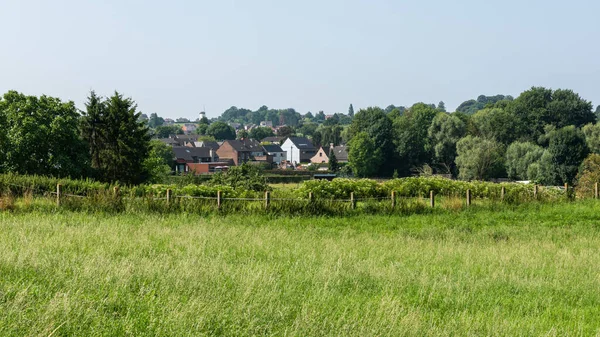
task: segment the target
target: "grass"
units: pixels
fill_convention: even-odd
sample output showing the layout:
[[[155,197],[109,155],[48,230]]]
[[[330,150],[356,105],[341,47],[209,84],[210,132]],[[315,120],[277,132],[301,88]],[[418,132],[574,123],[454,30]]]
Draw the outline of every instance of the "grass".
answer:
[[[475,208],[458,212],[448,211],[408,216],[359,215],[345,218],[333,217],[215,216],[142,214],[91,214],[72,212],[0,212],[0,336],[34,336],[157,335],[161,336],[220,335],[368,336],[521,335],[575,336],[600,334],[600,203],[590,200],[576,203],[533,204],[493,211]]]

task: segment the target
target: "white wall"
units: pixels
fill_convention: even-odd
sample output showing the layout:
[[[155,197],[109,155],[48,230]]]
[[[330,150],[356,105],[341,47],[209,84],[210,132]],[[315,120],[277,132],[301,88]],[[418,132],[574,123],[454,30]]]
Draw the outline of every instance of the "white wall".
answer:
[[[289,162],[297,164],[300,163],[300,151],[289,138],[288,138],[281,147],[283,151],[286,151],[287,155],[286,157]]]

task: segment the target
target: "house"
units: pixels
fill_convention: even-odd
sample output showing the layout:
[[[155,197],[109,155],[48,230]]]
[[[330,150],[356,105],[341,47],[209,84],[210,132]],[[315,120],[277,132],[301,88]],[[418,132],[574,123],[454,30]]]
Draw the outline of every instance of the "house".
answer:
[[[193,143],[196,145],[194,146],[199,147],[207,147],[212,149],[216,152],[220,146],[220,145],[218,142],[214,141],[198,141]]]
[[[186,135],[189,135],[195,132],[197,128],[197,125],[192,123],[185,123],[182,127],[182,129]]]
[[[260,126],[263,127],[268,127],[272,128],[273,126],[273,122],[271,121],[262,121],[261,123],[260,121]]]
[[[176,165],[176,172],[181,173],[185,173],[189,172],[189,168],[187,164],[217,162],[218,158],[216,154],[212,149],[206,147],[194,148],[196,147],[178,146],[174,146],[173,149],[174,157]]]
[[[314,146],[310,140],[304,137],[288,137],[285,141],[281,147],[286,152],[286,157],[289,162],[296,165],[302,163],[310,162],[311,158],[316,154],[317,150]]]
[[[245,139],[243,140],[228,140],[224,141],[217,151],[217,155],[222,159],[231,159],[236,166],[240,165],[243,163],[250,161],[272,163],[273,158],[266,153],[262,146],[258,141],[251,139]]]
[[[279,145],[263,145],[265,152],[273,158],[273,163],[275,163],[279,165],[287,158],[286,153]]]
[[[346,145],[337,146],[333,146],[331,143],[329,147],[321,147],[317,152],[314,157],[311,158],[311,163],[319,164],[322,163],[329,163],[329,159],[332,153],[334,153],[338,162],[340,163],[344,163],[348,162],[348,154]]]

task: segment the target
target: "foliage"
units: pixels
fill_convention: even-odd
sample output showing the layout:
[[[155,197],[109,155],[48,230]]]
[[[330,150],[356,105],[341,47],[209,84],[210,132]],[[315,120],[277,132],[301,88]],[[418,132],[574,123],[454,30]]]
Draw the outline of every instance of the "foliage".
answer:
[[[259,141],[265,138],[275,136],[275,134],[271,128],[267,127],[257,127],[250,130],[249,137],[249,138],[259,140]]]
[[[396,133],[395,142],[397,151],[403,171],[401,175],[409,175],[412,170],[430,161],[432,154],[432,146],[428,137],[428,132],[434,118],[439,113],[435,108],[423,103],[417,103],[410,108],[400,117],[394,121],[394,126]]]
[[[578,173],[576,181],[577,181],[576,193],[577,197],[581,198],[586,197],[594,197],[594,190],[595,184],[600,184],[600,154],[593,153],[588,156],[582,163]]]
[[[239,166],[233,166],[228,169],[228,171],[214,174],[210,184],[215,185],[223,185],[232,187],[234,189],[239,189],[253,191],[268,191],[270,188],[267,183],[266,179],[258,167],[248,164],[243,164]]]
[[[586,142],[590,151],[593,153],[600,154],[600,124],[591,124],[591,123],[584,126],[582,130],[585,136]]]
[[[348,136],[351,144],[354,137],[360,133],[366,133],[367,137],[373,142],[374,148],[378,150],[378,154],[374,152],[368,156],[376,156],[372,158],[365,157],[364,159],[377,159],[377,162],[371,162],[369,168],[358,168],[362,172],[368,172],[367,176],[375,174],[382,176],[388,176],[392,174],[395,157],[394,145],[393,141],[394,135],[392,123],[383,110],[376,107],[368,107],[370,108],[360,110],[354,117],[352,123],[348,129]],[[355,174],[358,174],[356,170],[357,167],[351,164]],[[354,155],[358,155],[357,151]],[[362,161],[366,164],[368,162]]]
[[[164,122],[164,118],[160,117],[155,113],[151,113],[149,118],[148,121],[148,126],[151,128],[156,128],[163,125],[165,121]],[[92,94],[90,95],[90,99],[91,98],[95,95],[93,91],[92,90]]]
[[[96,171],[96,175],[100,180],[108,182],[119,182],[125,184],[138,184],[144,182],[147,178],[143,163],[147,156],[150,137],[149,131],[144,122],[139,119],[140,113],[136,111],[137,107],[134,101],[130,98],[125,98],[116,91],[112,97],[103,100],[92,91],[88,100],[82,121],[82,132],[84,139],[88,140],[92,162],[92,166]]]
[[[353,137],[349,144],[349,149],[348,153],[349,163],[354,173],[357,177],[368,177],[376,175],[383,161],[381,149],[377,147],[373,139],[365,132],[360,132]],[[359,116],[360,112],[356,115]]]
[[[294,136],[296,133],[294,128],[290,126],[283,126],[278,129],[277,130],[277,136],[280,137],[285,137],[285,138]]]
[[[336,146],[340,145],[342,141],[342,135],[341,137],[342,130],[343,130],[341,126],[336,125],[334,126],[323,127],[320,131],[322,136],[321,142],[324,146],[328,146],[332,143],[335,147]]]
[[[349,117],[353,117],[354,115],[354,109],[352,104],[350,104],[348,111],[348,115]]]
[[[502,170],[503,160],[504,155],[502,145],[493,140],[470,136],[461,139],[457,144],[457,152],[456,163],[459,170],[459,178],[469,180],[480,180],[487,179],[495,173]]]
[[[438,113],[434,118],[428,130],[428,136],[432,143],[435,162],[444,167],[447,173],[453,173],[456,154],[456,143],[465,135],[466,127],[462,120],[456,116],[445,113]]]
[[[484,109],[486,106],[491,105],[503,100],[512,101],[514,97],[501,95],[489,96],[481,95],[475,100],[469,100],[462,103],[456,110],[456,112],[460,112],[464,113],[468,115],[473,115],[478,111]]]
[[[481,138],[492,139],[502,144],[507,145],[513,142],[516,138],[515,130],[517,127],[517,121],[512,114],[504,109],[498,108],[487,108],[479,111],[472,116],[470,120],[474,128],[472,134]]]
[[[239,139],[245,139],[249,138],[249,133],[245,130],[242,129],[237,132],[236,138]]]
[[[549,142],[548,148],[542,156],[540,162],[540,174],[538,179],[543,183],[549,185],[561,185],[565,183],[573,184],[581,163],[587,156],[589,152],[583,132],[573,126],[569,126],[563,128],[551,131],[545,136]]]
[[[236,139],[236,134],[235,129],[226,123],[224,122],[218,121],[211,124],[206,130],[206,134],[213,137],[218,140],[232,140]]]
[[[181,127],[177,125],[163,125],[155,128],[154,132],[154,136],[157,138],[167,138],[171,135],[180,135],[184,134],[184,133]]]
[[[530,180],[537,180],[537,169],[530,170],[531,165],[538,163],[544,153],[544,149],[537,145],[529,142],[514,142],[507,148],[506,155],[506,170],[509,178],[513,179]]]
[[[73,102],[62,102],[60,99],[46,96],[37,97],[24,95],[15,91],[8,91],[0,102],[0,172],[10,172],[22,174],[53,175],[61,177],[82,177],[88,174],[89,161],[84,142],[79,138],[78,123],[79,115]]]
[[[143,163],[144,169],[148,174],[148,182],[153,183],[160,183],[164,182],[165,178],[170,175],[172,171],[171,166],[173,162],[174,155],[172,147],[171,147],[159,140],[150,141],[148,156]]]
[[[334,151],[330,151],[329,157],[328,166],[329,171],[335,172],[339,170],[339,164],[336,156]]]

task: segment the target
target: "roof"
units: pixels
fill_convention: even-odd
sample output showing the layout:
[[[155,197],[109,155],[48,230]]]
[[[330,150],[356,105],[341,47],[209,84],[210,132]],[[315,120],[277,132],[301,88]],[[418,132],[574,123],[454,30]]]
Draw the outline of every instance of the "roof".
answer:
[[[170,138],[162,138],[158,140],[168,145],[170,145],[174,146],[179,145],[179,142],[177,140]]]
[[[175,156],[178,160],[181,159],[187,161],[194,161],[193,157],[204,158],[212,158],[211,149],[207,147],[173,147],[173,151]]]
[[[279,152],[286,152],[282,150],[281,146],[277,145],[263,145],[264,150],[270,153]]]
[[[343,145],[339,146],[337,146],[333,148],[333,153],[334,153],[337,160],[340,161],[348,161],[348,150],[347,146]],[[328,158],[330,156],[329,152],[328,154]]]
[[[183,141],[197,141],[200,136],[198,135],[177,135],[174,137],[176,140]]]
[[[198,147],[206,147],[214,149],[212,150],[216,150],[218,149],[220,145],[215,141],[199,141],[198,144],[195,145]]]
[[[242,140],[228,140],[223,143],[229,143],[234,150],[238,152],[264,152],[263,146],[257,141],[253,139],[246,139]]]
[[[304,137],[289,137],[288,139],[299,149],[309,149],[314,150],[315,148],[311,141],[308,139]]]

